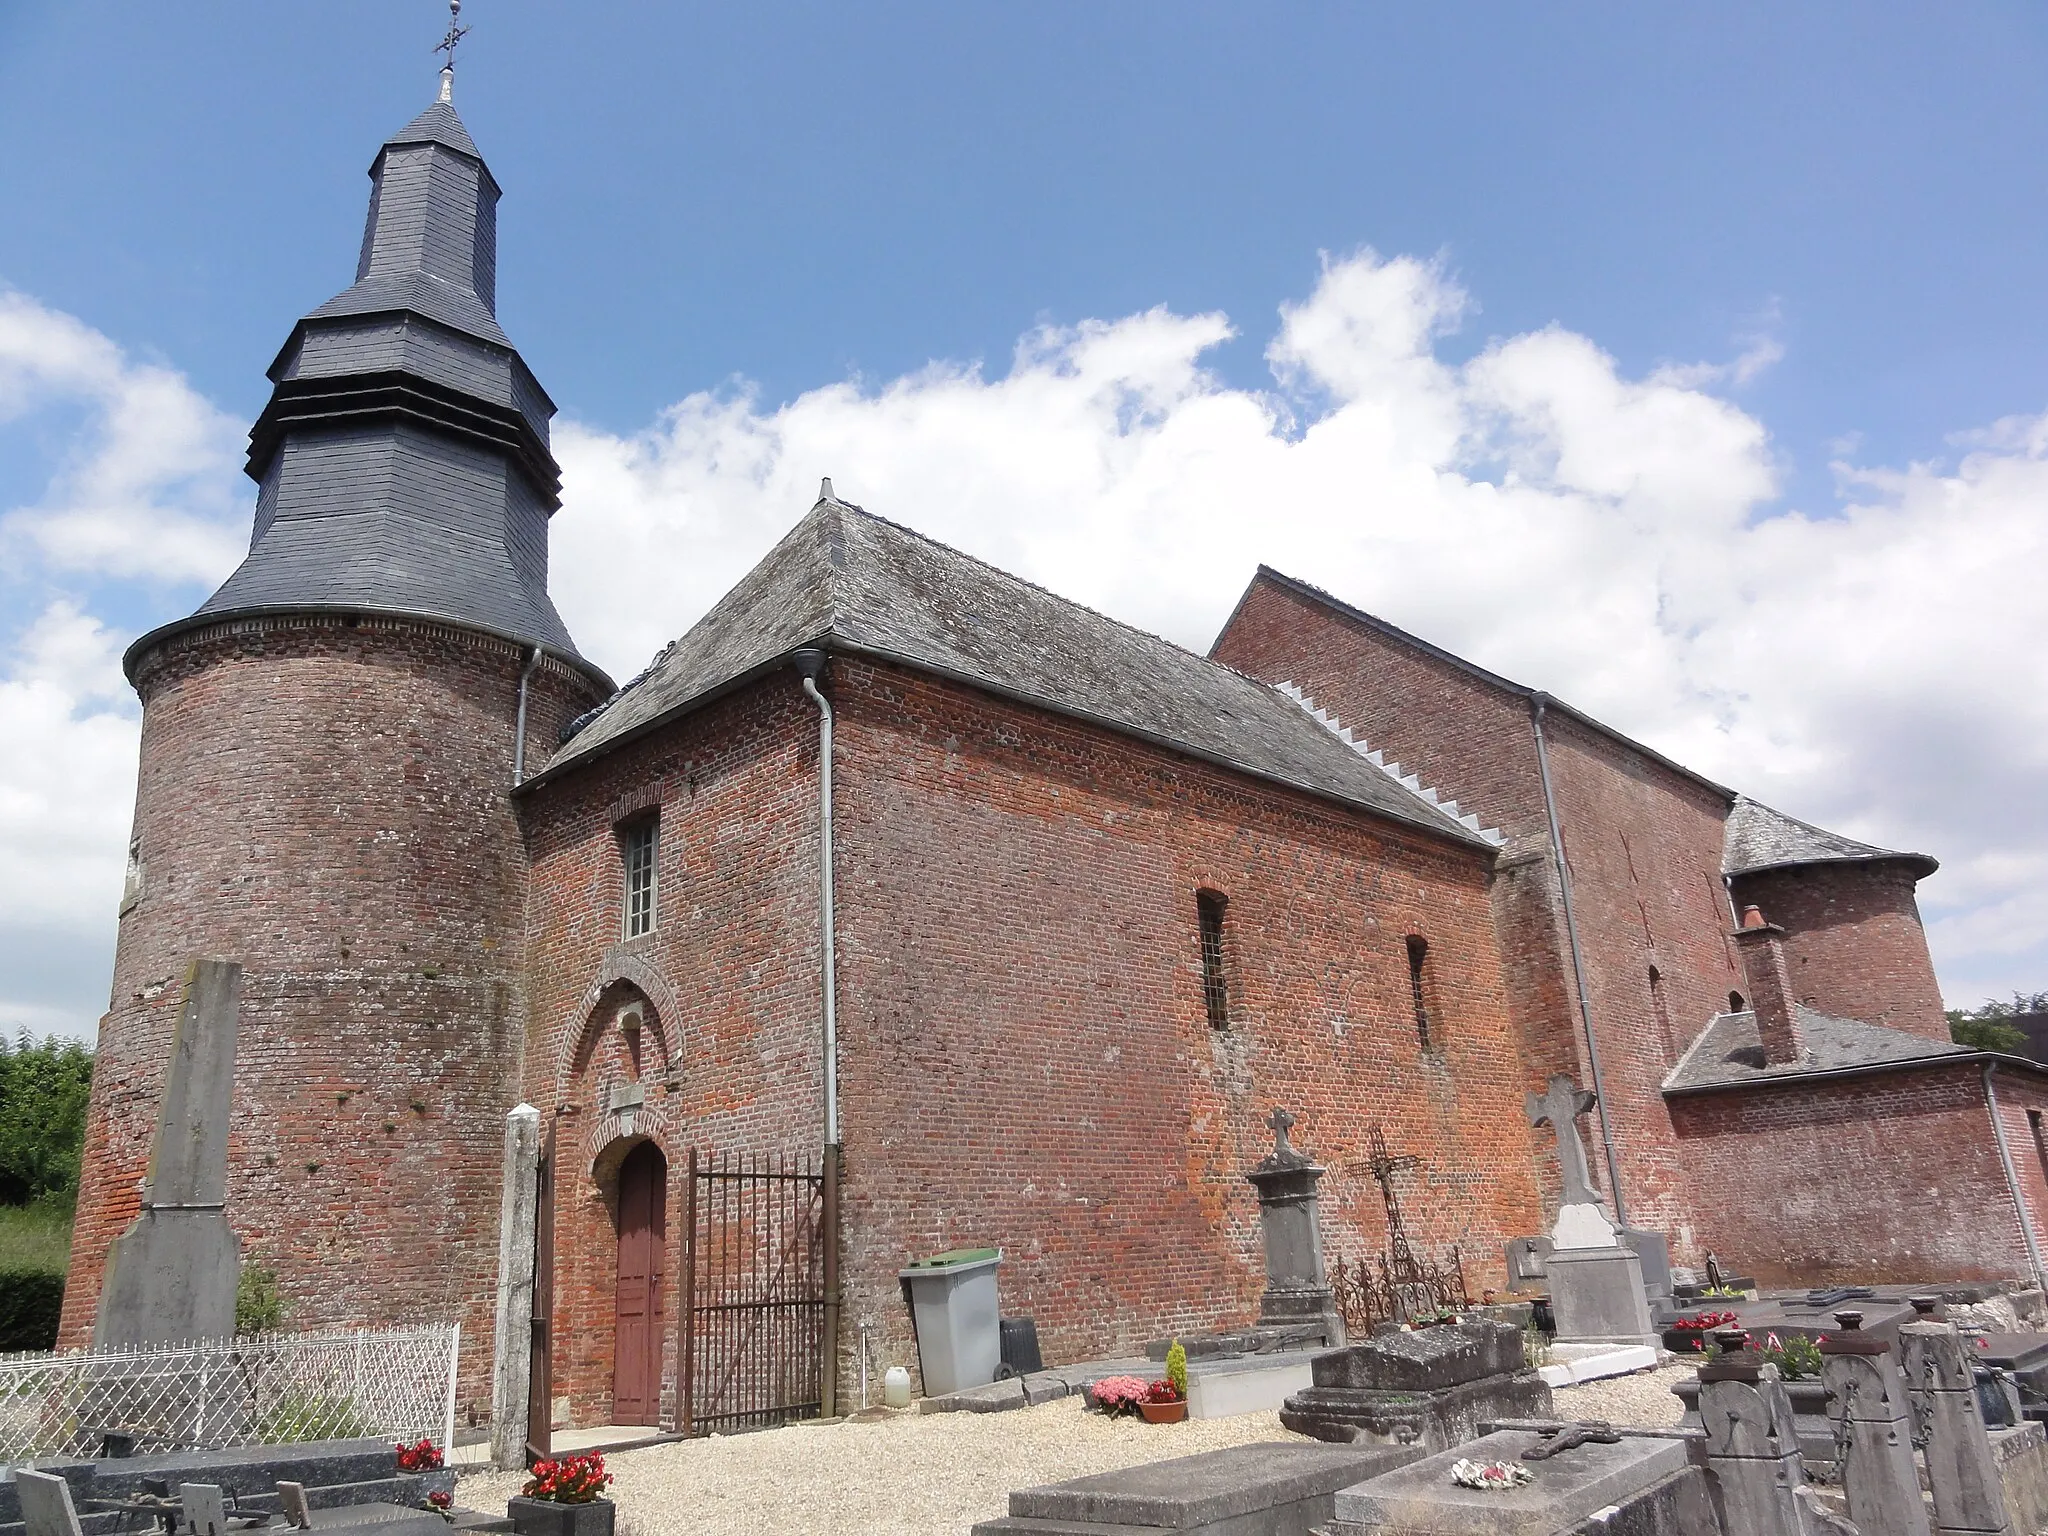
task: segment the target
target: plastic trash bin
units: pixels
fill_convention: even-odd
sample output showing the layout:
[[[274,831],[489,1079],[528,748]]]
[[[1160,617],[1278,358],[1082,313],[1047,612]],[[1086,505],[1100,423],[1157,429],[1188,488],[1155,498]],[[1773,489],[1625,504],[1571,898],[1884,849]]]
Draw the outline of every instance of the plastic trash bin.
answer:
[[[925,1394],[934,1397],[994,1382],[1001,1356],[996,1270],[1001,1261],[1000,1251],[992,1248],[954,1250],[915,1261],[898,1272],[909,1293]]]

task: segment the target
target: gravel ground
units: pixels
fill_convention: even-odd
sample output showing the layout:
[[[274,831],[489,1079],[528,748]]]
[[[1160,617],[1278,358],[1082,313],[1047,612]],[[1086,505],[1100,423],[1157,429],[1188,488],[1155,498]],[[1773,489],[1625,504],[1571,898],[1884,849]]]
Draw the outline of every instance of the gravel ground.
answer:
[[[621,1536],[813,1536],[825,1530],[850,1536],[964,1536],[976,1521],[1004,1515],[1010,1490],[1253,1441],[1302,1439],[1281,1428],[1275,1412],[1161,1426],[1085,1412],[1076,1397],[1038,1407],[994,1414],[907,1414],[873,1422],[808,1425],[672,1444],[608,1456]],[[457,1504],[496,1513],[520,1487],[520,1477],[494,1472],[462,1476]]]
[[[609,1457],[621,1536],[812,1536],[823,1530],[851,1536],[964,1536],[975,1522],[1005,1514],[1010,1490],[1253,1441],[1301,1439],[1281,1428],[1274,1412],[1159,1427],[1084,1411],[1077,1397],[1033,1408],[996,1414],[905,1414],[866,1422],[808,1425],[666,1445]],[[1674,1365],[1556,1392],[1559,1415],[1649,1427],[1674,1426],[1684,1412],[1669,1386],[1694,1368]],[[499,1512],[523,1480],[516,1475],[489,1472],[462,1476],[456,1501],[467,1507]]]
[[[1673,1384],[1696,1373],[1696,1364],[1676,1363],[1626,1376],[1608,1378],[1553,1392],[1558,1416],[1565,1418],[1607,1421],[1611,1423],[1646,1428],[1677,1427],[1686,1413],[1682,1402],[1670,1390]]]

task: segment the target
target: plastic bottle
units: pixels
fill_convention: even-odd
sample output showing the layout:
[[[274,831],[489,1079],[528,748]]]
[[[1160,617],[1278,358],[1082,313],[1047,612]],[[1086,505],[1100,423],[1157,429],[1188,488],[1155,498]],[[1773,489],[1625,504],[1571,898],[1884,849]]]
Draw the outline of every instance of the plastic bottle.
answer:
[[[904,1367],[897,1365],[889,1367],[884,1376],[884,1394],[886,1407],[901,1409],[909,1407],[912,1401],[910,1372]]]

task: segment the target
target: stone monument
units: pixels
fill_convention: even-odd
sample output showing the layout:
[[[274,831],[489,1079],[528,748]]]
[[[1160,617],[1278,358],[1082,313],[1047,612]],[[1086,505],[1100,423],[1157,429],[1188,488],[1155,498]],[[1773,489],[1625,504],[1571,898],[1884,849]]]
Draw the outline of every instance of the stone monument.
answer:
[[[1765,1536],[1836,1536],[1852,1529],[1818,1504],[1802,1463],[1799,1430],[1792,1404],[1778,1371],[1747,1345],[1740,1329],[1716,1335],[1723,1353],[1698,1371],[1706,1456],[1714,1477],[1712,1487],[1721,1530]]]
[[[1889,1343],[1860,1330],[1861,1313],[1845,1310],[1836,1314],[1838,1330],[1819,1343],[1836,1439],[1836,1475],[1845,1490],[1849,1519],[1864,1536],[1931,1536],[1931,1524],[1922,1500],[1905,1381]]]
[[[1363,1342],[1317,1356],[1311,1364],[1312,1386],[1288,1397],[1279,1417],[1286,1429],[1337,1444],[1419,1444],[1434,1451],[1475,1435],[1483,1421],[1547,1417],[1553,1410],[1552,1390],[1526,1362],[1523,1332],[1511,1324],[1482,1319],[1413,1330],[1390,1329]]]
[[[1525,1108],[1531,1126],[1549,1125],[1555,1133],[1563,1187],[1563,1201],[1544,1265],[1559,1342],[1610,1342],[1655,1346],[1658,1342],[1647,1303],[1640,1257],[1621,1238],[1599,1194],[1594,1189],[1576,1120],[1597,1102],[1596,1094],[1578,1089],[1562,1074],[1553,1077],[1544,1095],[1528,1094]]]
[[[1899,1339],[1908,1391],[1920,1426],[1932,1500],[1934,1531],[1942,1536],[2013,1536],[1997,1460],[1979,1403],[1973,1354],[1965,1345],[1953,1323],[1930,1319],[1900,1326]]]
[[[233,1336],[240,1247],[223,1211],[242,967],[233,961],[199,958],[188,968],[139,1215],[110,1246],[94,1330],[95,1347],[157,1345]]]
[[[1337,1346],[1345,1343],[1344,1327],[1324,1268],[1317,1187],[1324,1169],[1289,1143],[1288,1133],[1296,1118],[1283,1108],[1276,1108],[1267,1123],[1275,1131],[1275,1150],[1244,1175],[1258,1192],[1267,1280],[1258,1321],[1259,1329],[1284,1329],[1299,1335],[1301,1344],[1316,1342]]]

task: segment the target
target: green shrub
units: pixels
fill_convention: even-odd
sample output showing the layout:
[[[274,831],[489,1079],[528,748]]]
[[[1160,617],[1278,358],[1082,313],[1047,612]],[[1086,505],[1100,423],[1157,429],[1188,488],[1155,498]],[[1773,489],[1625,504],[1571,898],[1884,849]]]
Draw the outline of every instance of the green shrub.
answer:
[[[365,1438],[377,1433],[351,1396],[291,1388],[257,1414],[252,1427],[256,1444],[270,1445],[301,1443],[314,1440]]]
[[[0,1268],[0,1351],[37,1351],[55,1348],[65,1286],[64,1274],[41,1268]]]
[[[239,1273],[237,1286],[235,1328],[238,1336],[278,1331],[284,1323],[285,1310],[274,1272],[257,1264],[244,1264]]]
[[[1181,1400],[1186,1400],[1188,1393],[1186,1351],[1180,1341],[1176,1339],[1169,1348],[1165,1363],[1166,1377]]]

